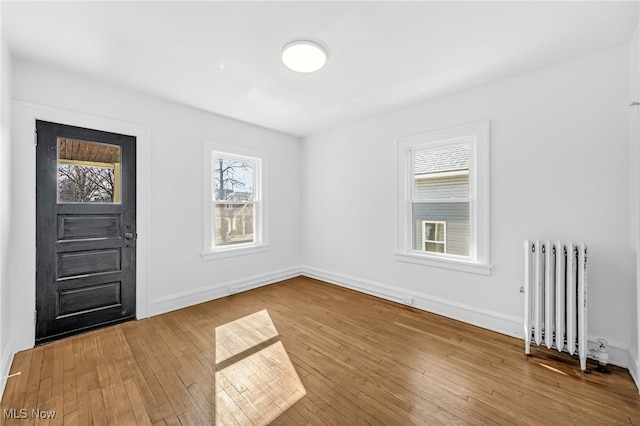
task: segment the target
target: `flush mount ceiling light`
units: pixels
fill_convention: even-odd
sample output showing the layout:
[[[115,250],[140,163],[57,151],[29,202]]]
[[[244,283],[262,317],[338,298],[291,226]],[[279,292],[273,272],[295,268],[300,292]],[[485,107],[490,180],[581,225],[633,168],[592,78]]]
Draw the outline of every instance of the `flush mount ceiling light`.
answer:
[[[325,65],[327,58],[327,50],[319,44],[315,42],[304,40],[300,40],[289,43],[285,45],[282,51],[282,61],[286,67],[294,71],[302,73],[309,73],[314,72],[320,69]]]

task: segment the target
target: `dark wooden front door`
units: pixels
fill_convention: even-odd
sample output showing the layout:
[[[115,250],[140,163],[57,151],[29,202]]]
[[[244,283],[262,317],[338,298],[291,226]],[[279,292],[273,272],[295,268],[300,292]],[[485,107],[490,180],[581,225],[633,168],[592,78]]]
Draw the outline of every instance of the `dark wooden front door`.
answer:
[[[135,318],[135,245],[136,235],[135,216],[136,190],[135,185],[136,141],[134,137],[37,120],[36,175],[36,344],[94,328]]]

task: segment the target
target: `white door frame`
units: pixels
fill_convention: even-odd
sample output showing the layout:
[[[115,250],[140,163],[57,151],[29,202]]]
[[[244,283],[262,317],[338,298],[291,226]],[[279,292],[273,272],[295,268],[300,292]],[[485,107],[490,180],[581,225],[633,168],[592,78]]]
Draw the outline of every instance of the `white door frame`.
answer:
[[[637,127],[635,132],[636,140],[632,142],[635,146],[636,192],[636,225],[636,242],[635,246],[636,252],[636,296],[635,307],[637,327],[636,332],[636,343],[637,347],[635,348],[636,356],[640,357],[640,106],[633,106],[637,117],[636,123]],[[630,371],[638,389],[640,392],[640,377],[638,377],[640,371],[639,359],[630,359]],[[640,72],[636,80],[636,95],[633,101],[640,102]]]
[[[35,325],[32,318],[36,299],[35,284],[35,230],[36,205],[35,156],[35,121],[40,120],[134,136],[136,137],[136,222],[138,237],[136,248],[136,317],[139,319],[148,317],[148,285],[149,211],[150,177],[150,128],[143,126],[14,100],[12,111],[12,135],[11,152],[12,166],[11,225],[12,263],[11,284],[12,312],[14,321],[12,333],[15,340],[15,352],[33,347],[35,342]]]

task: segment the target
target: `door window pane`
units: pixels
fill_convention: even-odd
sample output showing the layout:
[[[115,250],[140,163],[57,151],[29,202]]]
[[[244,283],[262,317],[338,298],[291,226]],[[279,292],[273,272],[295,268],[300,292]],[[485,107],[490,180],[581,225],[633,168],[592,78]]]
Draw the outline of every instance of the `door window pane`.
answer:
[[[58,203],[121,203],[121,150],[119,146],[86,141],[58,138]]]

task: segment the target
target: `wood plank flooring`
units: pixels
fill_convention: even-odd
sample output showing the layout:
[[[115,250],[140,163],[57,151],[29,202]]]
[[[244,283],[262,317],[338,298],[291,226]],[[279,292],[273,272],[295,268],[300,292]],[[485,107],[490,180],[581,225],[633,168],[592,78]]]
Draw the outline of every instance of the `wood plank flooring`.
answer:
[[[530,357],[524,356],[522,341],[449,319],[303,277],[297,278],[147,319],[135,321],[72,337],[16,354],[10,373],[22,372],[9,380],[1,403],[3,424],[100,425],[241,425],[264,424],[291,425],[401,425],[416,424],[443,425],[462,424],[543,425],[640,424],[640,396],[627,370],[613,367],[610,375],[598,373],[581,374],[578,359],[552,351],[535,349]],[[54,412],[54,419],[38,419]]]

